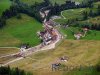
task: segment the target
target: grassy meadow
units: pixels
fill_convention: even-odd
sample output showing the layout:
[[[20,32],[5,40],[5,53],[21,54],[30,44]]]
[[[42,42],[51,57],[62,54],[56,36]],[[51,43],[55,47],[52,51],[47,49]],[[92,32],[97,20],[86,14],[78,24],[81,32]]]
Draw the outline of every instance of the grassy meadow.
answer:
[[[81,32],[83,30],[81,28],[77,27],[67,27],[69,28],[64,29],[66,28],[60,28],[60,31],[64,34],[66,35],[66,39],[75,39],[74,34],[75,33]],[[81,38],[81,40],[100,40],[100,31],[93,30],[89,30],[86,35],[86,36]]]
[[[78,22],[83,23],[87,23],[88,22],[94,24],[100,24],[99,19],[100,21],[100,16],[94,17],[95,18],[88,17],[88,19],[83,21],[81,21],[83,19],[83,14],[82,16],[83,11],[87,11],[89,14],[89,11],[92,9],[88,8],[82,8],[78,9],[71,9],[62,11],[61,15],[62,13],[61,17],[63,17],[61,19],[55,19],[55,21],[61,24],[62,26],[62,24],[66,24],[69,19],[74,19],[78,18],[76,19],[81,20]],[[70,27],[66,28],[62,29],[64,28],[60,28],[60,31],[66,35],[67,35],[67,39],[76,39],[74,37],[74,33],[80,32],[81,30],[81,28],[77,27]],[[86,37],[80,39],[91,40],[100,40],[100,31],[93,30],[89,30],[87,34],[86,33]],[[93,12],[95,13],[97,9],[97,7],[100,3],[100,2],[97,2],[93,4]],[[63,18],[64,15],[65,19],[63,19]]]
[[[40,3],[44,1],[45,0],[19,0],[30,5],[34,4],[36,2]],[[67,1],[65,0],[51,0],[49,1],[53,4],[55,4],[55,2],[59,4],[63,4]],[[71,1],[80,2],[80,4],[83,0],[73,0]]]
[[[91,9],[89,8],[80,8],[78,9],[71,9],[62,11],[60,16],[62,17],[61,19],[56,19],[55,21],[62,24],[67,23],[65,22],[69,19],[76,19],[76,18],[80,20],[84,19],[83,18],[82,12],[83,13],[85,11],[87,11],[88,14]],[[94,13],[98,10],[97,9],[98,5],[100,5],[100,2],[97,2],[93,3],[93,8],[92,9]],[[63,19],[63,17],[64,16],[66,19]],[[90,17],[89,18],[90,20]],[[91,19],[92,19],[92,18],[91,17]]]
[[[40,3],[44,1],[42,0],[19,0],[22,2],[26,3],[30,5],[34,4],[36,2]]]
[[[94,30],[89,30],[84,38],[82,38],[79,40],[75,40],[74,35],[74,33],[80,32],[82,29],[78,27],[70,27],[72,26],[65,28],[59,28],[59,31],[67,37],[63,39],[61,43],[59,43],[57,47],[54,49],[49,50],[41,51],[36,52],[31,55],[28,56],[23,59],[10,64],[9,65],[11,68],[16,67],[23,70],[33,72],[33,75],[100,75],[100,71],[96,72],[94,69],[90,70],[88,68],[90,65],[95,66],[99,64],[100,66],[100,31]],[[2,56],[11,54],[16,53],[20,50],[16,48],[2,48],[5,47],[18,47],[22,44],[27,43],[31,46],[34,46],[40,44],[40,40],[38,36],[37,35],[37,31],[39,31],[43,29],[42,24],[37,21],[33,18],[28,16],[28,15],[19,13],[21,14],[21,19],[18,19],[16,16],[11,18],[7,20],[7,24],[4,28],[0,29],[0,47],[3,47],[1,48],[0,49],[0,57]],[[90,9],[88,8],[81,8],[79,9],[72,9],[66,10],[62,12],[63,16],[67,19],[60,18],[62,19],[56,19],[55,21],[62,24],[65,24],[68,19],[73,19],[77,18],[81,20],[82,18],[83,20],[82,12],[85,11],[90,11]],[[5,9],[9,8],[9,7],[11,3],[9,0],[0,0],[0,15]],[[72,71],[65,71],[64,72],[63,67],[72,66],[76,67],[81,65],[85,68],[81,71],[80,71],[76,69]],[[86,20],[82,22],[84,22],[99,23],[100,25],[100,16],[98,16],[93,18],[89,18]],[[61,70],[59,71],[52,71],[51,66],[53,64],[58,63],[56,62],[61,63]],[[4,58],[0,58],[0,63],[6,63],[15,59],[17,57],[8,57]],[[41,2],[44,0],[19,0],[21,1],[29,4],[30,5],[35,3],[36,2]],[[64,3],[67,0],[50,0],[53,4],[56,2],[60,4]],[[63,57],[64,56],[68,57],[68,61],[66,62],[60,60],[59,58]],[[95,13],[98,4],[100,4],[100,2],[96,2],[95,4],[94,2],[94,11]],[[81,2],[84,0],[72,0],[77,2]]]
[[[10,55],[10,54],[13,54],[19,52],[19,49],[18,48],[9,47],[10,48],[6,47],[4,48],[4,47],[0,47],[0,67],[2,63],[6,63],[10,61],[15,59],[15,57],[7,56],[6,55]],[[2,57],[2,56],[6,56],[6,57]],[[2,57],[2,58],[1,57]]]
[[[21,19],[17,19],[16,17],[11,18],[7,20],[7,24],[4,28],[0,29],[0,46],[19,46],[21,44],[27,43],[31,45],[32,46],[34,46],[40,43],[40,40],[38,36],[37,35],[37,31],[42,30],[42,24],[37,21],[31,17],[28,16],[24,14],[21,14],[22,19],[21,17]]]
[[[66,10],[62,12],[63,16],[67,19],[56,19],[55,21],[61,24],[65,24],[68,19],[75,19],[76,18],[80,20],[83,19],[82,12],[85,11],[89,11],[89,8],[82,8],[80,9],[74,9]],[[60,31],[66,35],[67,35],[67,39],[76,39],[74,37],[74,33],[80,32],[82,28],[76,27],[70,27],[66,28],[60,28]],[[87,34],[86,33],[86,37],[80,39],[91,40],[100,40],[100,31],[93,30],[89,30]],[[89,22],[93,24],[98,23],[96,24],[100,24],[99,20],[100,18],[100,16],[96,16],[98,17],[90,18],[84,21],[79,21],[83,23]],[[92,37],[91,38],[91,36],[92,36]]]
[[[98,17],[91,18],[87,20],[81,22],[89,22],[93,24],[100,24],[100,16],[96,16]]]
[[[83,20],[83,15],[81,14],[85,11],[87,11],[88,14],[91,9],[87,8],[80,8],[78,9],[71,9],[62,11],[62,15],[61,16],[62,18],[60,19],[56,19],[55,21],[61,24],[67,23],[66,22],[70,19],[76,19],[77,18],[79,20]],[[97,10],[95,7],[93,10],[94,14]],[[64,16],[66,19],[63,19],[63,17]],[[89,17],[88,19],[90,19]]]
[[[77,66],[82,65],[83,67],[87,66],[88,67],[90,65],[94,66],[97,65],[100,60],[100,50],[99,50],[100,48],[99,43],[100,45],[100,41],[96,41],[82,40],[77,40],[79,41],[73,40],[63,40],[63,42],[55,49],[47,51],[44,51],[33,53],[34,54],[27,57],[22,60],[15,62],[9,65],[12,67],[17,67],[21,69],[25,69],[23,70],[33,72],[34,75],[85,75],[87,71],[88,70],[81,72],[76,71],[72,72],[74,71],[69,71],[67,72],[62,70],[58,71],[52,71],[51,66],[51,64],[58,62],[59,62],[64,66]],[[63,56],[67,56],[69,58],[68,61],[69,62],[63,62],[58,59]],[[87,74],[90,75],[92,74]]]
[[[63,4],[68,0],[50,0],[53,5],[55,2],[59,4]],[[83,0],[70,0],[72,1],[82,3]]]
[[[2,12],[9,8],[11,4],[10,0],[0,0],[0,14],[1,16]]]
[[[73,9],[65,10],[61,12],[61,16],[62,18],[60,19],[55,19],[55,21],[61,24],[67,23],[66,22],[70,19],[74,19],[78,18],[76,19],[82,20],[83,18],[83,14],[82,16],[83,11],[89,10],[88,11],[90,10],[87,8],[81,8],[79,9]],[[64,16],[66,19],[63,19],[63,17]]]
[[[0,56],[8,55],[11,54],[15,53],[19,51],[19,49],[15,48],[0,48]]]
[[[95,3],[94,2],[94,7],[97,8],[98,6],[99,4],[100,6],[100,1]]]

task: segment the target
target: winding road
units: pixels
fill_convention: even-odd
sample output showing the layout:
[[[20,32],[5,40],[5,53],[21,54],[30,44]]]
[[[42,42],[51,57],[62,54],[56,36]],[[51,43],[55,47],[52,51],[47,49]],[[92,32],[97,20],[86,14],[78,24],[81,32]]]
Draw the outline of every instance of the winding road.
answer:
[[[1,66],[5,66],[20,60],[24,59],[24,57],[28,57],[26,56],[31,55],[36,52],[46,50],[54,49],[55,48],[57,43],[63,38],[61,34],[59,33],[57,29],[54,29],[57,35],[57,37],[56,41],[55,41],[52,43],[41,48],[41,44],[37,46],[27,49],[26,50],[25,52],[21,52],[25,55],[22,57],[18,57],[15,59],[3,64],[1,64]],[[19,51],[18,53],[7,55],[0,57],[0,58],[9,57],[7,56],[12,56],[12,57],[20,53]],[[45,15],[45,13],[42,13],[41,11],[41,13]],[[44,22],[43,24],[45,24]]]
[[[61,17],[62,15],[63,19],[67,19],[66,18],[63,14],[64,11],[61,11]]]

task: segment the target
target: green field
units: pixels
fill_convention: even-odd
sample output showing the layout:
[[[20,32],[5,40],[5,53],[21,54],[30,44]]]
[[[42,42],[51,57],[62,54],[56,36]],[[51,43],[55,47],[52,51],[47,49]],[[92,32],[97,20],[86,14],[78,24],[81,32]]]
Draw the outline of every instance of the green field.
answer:
[[[71,9],[62,11],[60,17],[61,15],[62,19],[56,19],[55,21],[62,24],[66,23],[68,20],[69,19],[76,19],[76,18],[80,20],[84,19],[83,18],[82,12],[83,13],[85,11],[87,11],[88,14],[89,12],[91,9],[92,8],[80,8],[78,9]],[[97,10],[97,8],[100,3],[100,2],[95,2],[93,5],[93,8],[92,9],[94,14]],[[67,19],[63,19],[63,15],[64,17]],[[90,18],[90,17],[89,16],[89,18]]]
[[[100,16],[96,16],[98,17],[91,18],[87,20],[81,22],[89,22],[93,24],[100,24]]]
[[[53,5],[55,2],[59,4],[63,4],[68,0],[50,0]],[[83,0],[72,0],[72,1],[81,3]]]
[[[90,11],[90,8],[82,8],[78,9],[71,9],[62,11],[62,15],[59,15],[63,18],[54,20],[62,25],[54,27],[65,37],[60,41],[62,42],[57,43],[57,47],[53,49],[49,50],[39,51],[34,52],[30,55],[23,57],[23,59],[13,62],[10,64],[8,65],[12,68],[18,67],[19,69],[34,73],[32,74],[35,75],[100,75],[100,31],[94,30],[88,30],[85,37],[83,37],[79,40],[75,40],[74,33],[82,32],[82,30],[81,26],[77,27],[68,25],[68,27],[63,27],[67,22],[70,19],[76,19],[77,17],[79,23],[83,22],[85,23],[89,22],[100,25],[100,16],[92,17],[88,17],[88,19],[83,21],[83,17],[82,15],[83,11]],[[43,26],[41,22],[40,24],[36,19],[25,14],[19,13],[21,16],[20,20],[19,18],[18,20],[18,16],[17,16],[7,19],[7,23],[4,27],[0,29],[0,57],[11,54],[19,52],[18,46],[19,48],[21,44],[28,44],[31,46],[35,46],[39,44],[41,40],[37,34],[37,32],[43,30]],[[3,11],[9,7],[11,3],[9,0],[0,0],[0,15],[1,15]],[[16,57],[16,56],[12,57],[6,57],[0,58],[0,65],[3,64],[5,64],[17,58]],[[34,4],[36,2],[41,2],[44,0],[19,0],[30,5]],[[60,70],[52,71],[52,67],[51,69],[52,64],[56,64],[54,63],[61,63],[61,65]],[[59,4],[61,4],[65,3],[66,0],[50,0],[53,4],[56,2]],[[78,67],[82,66],[81,71],[78,70],[79,68],[72,70],[73,71],[64,70],[64,67],[69,68]],[[97,5],[100,4],[100,2],[96,2],[95,4],[94,2],[93,12],[95,12],[97,8]],[[59,59],[64,56],[68,57],[68,61],[66,62]],[[93,66],[99,65],[99,70],[95,69],[96,68],[89,69],[90,65]],[[83,0],[74,0],[72,1],[80,2],[80,4]],[[13,47],[14,47],[16,48],[10,48]],[[85,1],[87,1],[88,0],[84,0]],[[65,19],[63,17],[64,15]],[[73,23],[72,25],[74,25]]]
[[[74,9],[66,10],[62,12],[63,16],[64,16],[68,19],[74,19],[75,18],[82,19],[82,12],[86,10],[87,9],[81,8],[79,9]]]
[[[62,24],[66,24],[70,18],[72,20],[77,18],[79,21],[80,19],[79,23],[87,23],[88,22],[94,24],[98,24],[99,25],[100,24],[99,19],[100,21],[100,16],[94,17],[95,18],[89,17],[87,18],[89,19],[82,21],[81,21],[83,18],[83,14],[82,16],[83,11],[87,11],[89,14],[89,11],[92,9],[86,8],[82,8],[78,9],[73,9],[65,10],[61,12],[61,17],[63,18],[59,19],[56,19],[55,21],[61,24],[62,26]],[[66,36],[67,34],[67,39],[75,39],[74,36],[73,31],[75,33],[80,32],[81,28],[76,27],[78,28],[74,27],[69,27],[65,29],[61,28],[60,31],[62,31]],[[86,37],[80,39],[94,40],[100,40],[100,31],[92,30],[91,30],[87,33]],[[94,2],[93,11],[95,13],[97,9],[97,5],[100,4],[100,2],[96,2],[95,4]],[[65,20],[64,18],[65,16]]]
[[[94,2],[94,7],[97,8],[98,6],[99,4],[100,6],[100,1],[95,3]]]
[[[28,16],[24,14],[22,14],[21,13],[22,19],[18,19],[15,17],[11,18],[7,20],[7,24],[4,28],[0,29],[0,46],[19,46],[19,45],[24,43],[28,43],[32,46],[34,46],[40,43],[40,40],[38,36],[37,35],[37,31],[41,30],[42,28],[42,24],[38,22],[34,19],[33,18]]]
[[[70,73],[69,73],[65,71],[62,70],[58,71],[52,71],[51,66],[52,64],[57,62],[61,62],[62,65],[67,66],[77,66],[82,65],[83,67],[85,66],[89,66],[89,64],[95,66],[100,60],[100,49],[99,51],[100,47],[100,41],[96,41],[82,40],[76,41],[78,40],[63,40],[63,41],[57,48],[52,50],[46,51],[37,52],[27,57],[22,60],[15,62],[9,65],[12,67],[17,67],[21,69],[24,69],[25,71],[29,71],[33,72],[34,75],[78,75],[76,74],[81,75],[85,75],[85,71],[80,73],[81,72],[76,73],[78,72],[71,73],[72,72],[74,71],[69,71]],[[67,56],[69,58],[68,62],[62,62],[58,59],[63,56]],[[87,74],[90,75],[92,74]],[[79,73],[81,74],[78,74]]]
[[[0,14],[1,16],[2,12],[9,8],[11,4],[10,0],[0,0]]]
[[[61,32],[66,35],[66,39],[75,39],[74,34],[75,33],[81,32],[82,29],[77,27],[69,27],[65,29],[63,28],[60,29]],[[100,40],[100,31],[93,30],[89,30],[86,35],[85,37],[81,38],[82,41],[83,39],[86,40]]]
[[[56,19],[55,21],[62,24],[66,23],[69,19],[74,19],[83,20],[83,15],[81,14],[85,11],[87,11],[89,14],[90,9],[88,8],[81,8],[77,9],[73,9],[65,10],[61,12],[62,15],[61,16],[62,18],[60,19]],[[95,8],[93,12],[97,11],[96,10]],[[66,19],[63,19],[63,17],[64,16]]]
[[[62,18],[60,19],[56,19],[55,21],[61,24],[67,23],[66,22],[70,19],[76,19],[77,17],[78,20],[82,20],[83,18],[82,12],[85,11],[89,11],[89,9],[87,8],[81,8],[79,9],[72,9],[66,10],[61,12],[61,16]],[[66,19],[63,19],[63,17],[64,16]]]
[[[33,3],[38,2],[39,3],[45,1],[43,0],[19,0],[30,5],[35,4]],[[59,4],[64,4],[66,0],[50,0],[53,5],[55,2]],[[74,0],[72,1],[79,2],[81,3],[83,0]]]
[[[42,0],[19,0],[22,2],[26,3],[30,5],[34,4],[36,2],[40,3],[44,1]]]

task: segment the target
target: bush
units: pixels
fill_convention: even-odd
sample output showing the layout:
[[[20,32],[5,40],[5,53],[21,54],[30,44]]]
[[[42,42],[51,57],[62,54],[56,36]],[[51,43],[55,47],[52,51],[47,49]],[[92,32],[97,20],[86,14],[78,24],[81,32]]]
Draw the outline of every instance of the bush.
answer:
[[[21,14],[19,14],[15,17],[18,19],[22,19],[22,18]]]
[[[4,27],[6,24],[6,19],[4,18],[0,18],[0,28]]]
[[[8,67],[0,67],[0,75],[33,75],[33,74],[29,72],[25,72],[24,70],[20,70],[19,68],[15,68],[11,69],[8,65]]]

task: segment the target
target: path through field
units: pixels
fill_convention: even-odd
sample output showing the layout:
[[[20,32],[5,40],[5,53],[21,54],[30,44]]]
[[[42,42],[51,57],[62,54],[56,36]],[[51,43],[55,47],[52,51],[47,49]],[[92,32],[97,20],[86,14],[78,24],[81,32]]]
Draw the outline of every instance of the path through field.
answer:
[[[27,49],[26,50],[25,52],[20,52],[16,53],[3,56],[0,57],[1,58],[5,58],[9,56],[12,57],[14,57],[22,53],[25,54],[20,57],[16,57],[16,59],[15,59],[3,64],[0,65],[5,66],[20,60],[23,59],[25,58],[23,57],[27,57],[27,56],[39,51],[47,50],[54,49],[57,43],[62,39],[62,35],[56,30],[58,29],[54,29],[54,31],[55,31],[57,35],[57,39],[52,43],[41,48],[41,44],[37,46]],[[45,23],[44,22],[44,24],[45,24]]]

